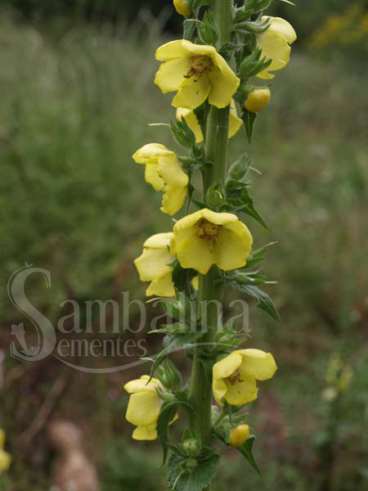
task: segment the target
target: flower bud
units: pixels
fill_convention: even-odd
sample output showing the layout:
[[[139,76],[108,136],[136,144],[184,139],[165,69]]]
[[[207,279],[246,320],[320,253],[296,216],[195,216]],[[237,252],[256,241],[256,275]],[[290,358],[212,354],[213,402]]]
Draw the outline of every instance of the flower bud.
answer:
[[[235,448],[239,448],[240,447],[249,439],[250,435],[250,429],[248,425],[246,424],[242,424],[230,430],[229,441],[229,445]]]
[[[269,88],[259,88],[251,91],[248,96],[244,104],[244,106],[248,111],[253,113],[257,113],[263,110],[270,103],[271,97],[271,92]]]
[[[192,457],[196,457],[200,454],[201,450],[201,445],[199,441],[197,439],[193,438],[187,438],[182,444],[183,451],[184,451],[187,456]]]
[[[185,17],[189,17],[191,14],[191,9],[188,0],[173,0],[174,6],[176,10],[178,13],[179,14]]]
[[[214,209],[218,209],[224,202],[224,196],[220,189],[218,185],[212,185],[208,190],[206,194],[206,202],[210,208]]]

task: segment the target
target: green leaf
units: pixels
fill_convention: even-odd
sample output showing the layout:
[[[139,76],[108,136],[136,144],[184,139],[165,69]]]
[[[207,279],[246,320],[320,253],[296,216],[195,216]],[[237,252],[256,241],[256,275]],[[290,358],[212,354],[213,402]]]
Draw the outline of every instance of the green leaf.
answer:
[[[252,437],[247,440],[239,450],[246,459],[248,462],[259,475],[261,475],[260,469],[259,468],[253,455],[253,446],[255,441],[255,437]]]
[[[258,308],[264,311],[269,315],[275,320],[280,321],[280,316],[272,301],[271,297],[265,292],[256,286],[250,285],[239,285],[238,283],[238,288],[244,293],[253,298],[256,299]]]
[[[247,175],[252,162],[250,156],[245,152],[242,156],[231,165],[229,171],[227,181],[228,182],[232,180],[237,181],[243,181]]]
[[[149,334],[154,334],[177,335],[186,334],[188,331],[188,325],[187,327],[184,323],[176,322],[178,323],[167,324],[160,328],[149,331]]]
[[[164,348],[158,353],[154,356],[150,374],[152,378],[153,377],[155,373],[168,356],[174,351],[175,351],[176,347],[177,347],[176,338],[167,336],[166,338],[168,342],[166,344]]]
[[[245,110],[242,118],[244,122],[248,140],[250,143],[252,140],[254,125],[257,115],[254,113]]]
[[[259,34],[264,32],[268,29],[270,25],[270,21],[269,20],[263,21],[265,20],[259,20],[257,21],[245,21],[238,24],[237,27],[239,30],[243,30],[249,32]]]
[[[226,184],[226,205],[228,206],[226,211],[241,212],[246,213],[267,229],[268,229],[267,225],[262,217],[255,208],[253,200],[249,193],[249,184],[245,182],[233,180],[229,180]]]
[[[282,2],[295,7],[296,5],[295,3],[289,0],[279,0]]]
[[[187,19],[184,21],[183,28],[183,38],[186,40],[190,41],[194,41],[197,25],[196,26],[197,21],[192,19]]]
[[[163,464],[165,464],[167,459],[168,447],[168,436],[170,423],[172,422],[175,417],[177,410],[177,402],[173,401],[163,405],[161,411],[158,421],[157,428],[159,440],[162,447],[163,453]]]
[[[181,373],[177,368],[173,362],[167,357],[160,366],[156,372],[157,378],[161,381],[165,388],[169,389],[169,390],[174,392],[182,387],[183,381]]]
[[[260,263],[264,260],[267,249],[277,244],[277,242],[271,242],[260,248],[253,251],[250,257],[248,258],[246,267],[247,269],[252,268]]]
[[[219,457],[218,455],[213,453],[197,459],[184,457],[176,453],[172,453],[168,463],[168,472],[169,488],[174,491],[202,491],[208,487],[214,478],[216,473]]]
[[[196,271],[192,269],[186,269],[182,268],[179,262],[177,261],[173,269],[173,280],[176,290],[180,292],[185,292],[189,294],[191,290],[191,282],[194,277],[198,275]]]
[[[185,304],[182,296],[178,296],[180,297],[177,299],[160,299],[160,304],[164,310],[167,315],[172,319],[183,319],[183,318],[185,311]]]
[[[199,23],[198,28],[198,33],[201,40],[204,44],[215,45],[217,41],[218,37],[216,29],[214,23],[213,14],[209,11],[207,11],[204,16],[202,22]]]
[[[171,122],[170,127],[174,138],[180,146],[181,145],[187,148],[193,148],[195,145],[195,136],[194,134],[187,124],[183,118],[181,121],[177,121]]]

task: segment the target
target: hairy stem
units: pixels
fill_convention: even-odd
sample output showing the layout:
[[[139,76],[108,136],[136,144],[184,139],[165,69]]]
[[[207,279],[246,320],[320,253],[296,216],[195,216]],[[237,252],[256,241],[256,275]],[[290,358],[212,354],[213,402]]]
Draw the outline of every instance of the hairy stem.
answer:
[[[220,321],[221,310],[219,307],[222,295],[222,289],[216,283],[216,271],[213,267],[209,274],[200,278],[199,299],[201,307],[203,336],[200,343],[196,348],[193,361],[191,385],[191,401],[194,407],[194,415],[191,423],[192,429],[201,441],[202,447],[209,445],[211,436],[212,367],[203,361],[203,352],[213,341]],[[210,164],[204,172],[203,177],[204,199],[209,188],[217,184],[223,186],[227,168],[227,157],[229,122],[229,107],[221,109],[211,106],[207,120],[205,149],[206,159]],[[218,35],[218,47],[221,48],[225,44],[230,41],[232,25],[233,5],[233,0],[214,0],[214,12]]]

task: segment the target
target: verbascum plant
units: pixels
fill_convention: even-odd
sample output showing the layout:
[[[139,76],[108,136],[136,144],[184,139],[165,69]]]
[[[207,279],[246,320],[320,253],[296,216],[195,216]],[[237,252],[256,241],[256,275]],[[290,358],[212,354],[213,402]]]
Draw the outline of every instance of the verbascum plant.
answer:
[[[157,48],[156,57],[160,64],[154,81],[163,93],[173,93],[172,105],[175,109],[170,128],[173,138],[184,150],[178,153],[158,143],[146,144],[134,154],[133,161],[144,166],[146,182],[163,194],[161,211],[170,216],[183,213],[173,221],[172,229],[152,236],[144,244],[142,254],[134,261],[141,280],[149,283],[146,295],[158,297],[172,321],[151,332],[164,335],[164,348],[154,357],[150,373],[123,386],[130,396],[125,418],[135,427],[132,436],[135,440],[159,440],[163,448],[164,460],[167,464],[169,489],[181,491],[209,490],[216,473],[222,446],[234,448],[258,471],[252,449],[255,440],[245,414],[248,405],[258,398],[259,384],[272,378],[278,368],[273,354],[251,347],[240,347],[247,337],[224,317],[224,291],[236,290],[247,300],[255,300],[259,307],[277,321],[279,317],[270,297],[262,288],[270,282],[260,270],[267,246],[256,249],[248,221],[250,216],[263,227],[266,222],[257,211],[250,193],[250,173],[255,169],[247,152],[233,163],[229,163],[228,150],[232,138],[243,132],[251,143],[255,119],[270,103],[271,93],[268,85],[278,72],[288,65],[296,33],[286,20],[265,15],[273,0],[247,0],[241,5],[233,0],[174,0],[174,7],[184,18],[184,37]],[[184,350],[191,364],[191,378],[187,382],[170,358],[173,351]]]

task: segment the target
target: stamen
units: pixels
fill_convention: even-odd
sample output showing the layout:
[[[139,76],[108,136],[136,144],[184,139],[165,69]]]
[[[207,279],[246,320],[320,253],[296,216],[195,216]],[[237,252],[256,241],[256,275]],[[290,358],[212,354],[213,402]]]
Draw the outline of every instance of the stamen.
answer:
[[[212,61],[209,57],[205,56],[193,56],[191,59],[191,67],[185,78],[198,77],[198,78],[208,71],[212,68]]]
[[[202,239],[210,241],[214,241],[217,239],[220,227],[217,225],[212,223],[205,219],[201,219],[198,223],[197,225],[198,231],[198,237]]]
[[[237,371],[229,377],[228,378],[227,380],[229,381],[230,385],[234,385],[240,382],[241,382],[241,378],[240,373],[241,372]]]

